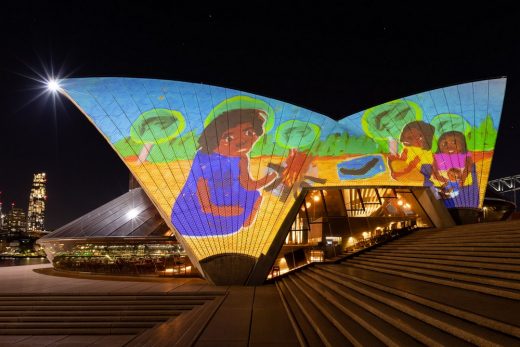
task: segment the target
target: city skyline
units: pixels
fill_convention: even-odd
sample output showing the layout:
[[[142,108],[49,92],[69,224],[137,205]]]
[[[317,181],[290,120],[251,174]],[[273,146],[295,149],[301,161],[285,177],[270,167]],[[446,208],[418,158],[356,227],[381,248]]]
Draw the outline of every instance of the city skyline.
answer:
[[[436,88],[487,78],[508,77],[503,114],[490,179],[520,173],[520,165],[511,159],[510,144],[518,138],[518,81],[518,26],[513,9],[501,3],[490,5],[471,14],[467,8],[440,8],[417,14],[407,8],[377,8],[373,5],[316,9],[300,7],[260,8],[254,13],[219,6],[195,10],[164,6],[163,10],[140,5],[105,4],[101,15],[93,4],[74,6],[63,3],[41,5],[35,4],[10,4],[2,16],[2,36],[7,52],[1,59],[1,102],[4,109],[0,125],[4,161],[0,167],[0,189],[3,193],[4,210],[13,200],[19,206],[25,206],[33,172],[46,171],[50,177],[48,185],[49,196],[48,223],[50,230],[59,227],[128,190],[128,170],[102,137],[81,113],[65,98],[57,98],[55,113],[53,98],[37,97],[45,86],[31,79],[48,69],[58,76],[82,77],[110,75],[170,79],[234,88],[289,102],[337,119],[390,100]],[[96,19],[97,26],[88,25]]]
[[[45,224],[45,215],[47,195],[46,190],[47,177],[45,172],[38,172],[33,174],[33,178],[30,189],[27,195],[27,206],[25,209],[22,204],[18,204],[14,201],[7,203],[2,198],[3,192],[0,191],[0,230],[4,227],[4,219],[14,210],[19,210],[24,212],[24,226],[19,230],[24,232],[37,234],[46,231]]]

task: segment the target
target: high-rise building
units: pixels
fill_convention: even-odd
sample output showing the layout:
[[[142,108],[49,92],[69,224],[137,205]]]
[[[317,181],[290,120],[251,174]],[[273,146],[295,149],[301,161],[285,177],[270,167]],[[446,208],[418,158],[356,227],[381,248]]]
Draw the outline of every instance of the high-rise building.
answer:
[[[0,230],[3,229],[4,218],[5,216],[2,209],[2,203],[0,200]]]
[[[44,225],[45,205],[47,196],[46,195],[46,173],[35,173],[34,175],[33,182],[29,198],[29,201],[27,217],[27,233],[36,233],[43,232],[45,229]]]
[[[23,209],[15,207],[14,203],[11,204],[11,210],[7,214],[5,218],[4,229],[10,232],[26,232],[26,215]]]

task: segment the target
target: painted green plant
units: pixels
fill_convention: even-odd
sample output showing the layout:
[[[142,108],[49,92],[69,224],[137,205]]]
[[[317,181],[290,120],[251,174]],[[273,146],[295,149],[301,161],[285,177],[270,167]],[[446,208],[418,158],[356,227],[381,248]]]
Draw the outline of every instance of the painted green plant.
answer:
[[[367,109],[363,114],[361,122],[364,132],[370,137],[377,140],[387,141],[388,138],[398,139],[403,128],[408,123],[422,119],[422,109],[415,103],[410,101],[406,101],[402,99],[398,99],[390,102]]]
[[[478,127],[473,127],[467,136],[467,146],[470,151],[487,151],[494,150],[495,144],[497,137],[497,131],[494,126],[493,121],[490,115],[487,115],[485,119],[482,121]]]
[[[276,143],[285,148],[292,149],[308,149],[312,146],[314,142],[318,140],[320,135],[320,129],[316,124],[295,120],[290,120],[279,125],[276,131]]]
[[[184,118],[180,112],[174,110],[164,109],[152,109],[141,114],[132,125],[130,129],[130,136],[132,140],[143,145],[143,146],[138,156],[138,161],[142,162],[146,161],[154,145],[159,145],[176,137],[184,130],[186,123]]]

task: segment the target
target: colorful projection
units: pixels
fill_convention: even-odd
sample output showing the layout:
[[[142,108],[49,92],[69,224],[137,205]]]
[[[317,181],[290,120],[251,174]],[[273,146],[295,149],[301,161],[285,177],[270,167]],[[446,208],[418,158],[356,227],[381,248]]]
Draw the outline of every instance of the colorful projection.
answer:
[[[488,80],[458,85],[422,93],[385,103],[336,121],[317,113],[280,101],[252,94],[219,87],[172,81],[124,78],[75,78],[62,81],[63,92],[81,109],[111,144],[178,235],[185,247],[198,261],[223,254],[240,254],[256,258],[265,254],[299,193],[307,187],[342,186],[428,186],[449,207],[477,207],[481,205],[492,159],[505,89],[505,79]]]

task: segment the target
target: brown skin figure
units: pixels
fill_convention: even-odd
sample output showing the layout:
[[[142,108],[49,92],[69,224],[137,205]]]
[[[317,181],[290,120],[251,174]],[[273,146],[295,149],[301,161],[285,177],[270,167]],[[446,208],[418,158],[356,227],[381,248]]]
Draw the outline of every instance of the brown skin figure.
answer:
[[[267,116],[264,111],[253,109],[239,109],[225,112],[214,119],[205,129],[199,140],[201,147],[201,151],[208,153],[216,153],[226,157],[239,157],[239,183],[246,190],[250,191],[260,189],[269,184],[277,178],[277,173],[273,172],[255,181],[250,175],[249,166],[249,153],[259,138],[264,133],[263,125]],[[197,182],[197,196],[204,212],[222,216],[237,216],[244,213],[243,207],[239,205],[217,205],[212,203],[209,186],[207,180],[201,177]],[[262,201],[262,195],[255,202],[251,213],[244,222],[243,226],[248,227],[254,220]]]
[[[439,139],[438,142],[438,153],[448,154],[449,155],[458,154],[462,154],[467,153],[467,149],[465,137],[461,132],[455,131],[445,132]],[[473,165],[473,159],[468,155],[465,159],[463,168],[459,178],[459,182],[462,187],[466,179],[470,173]],[[449,178],[442,175],[439,169],[439,164],[434,160],[433,167],[433,173],[435,178],[441,182],[444,183],[448,182]],[[449,176],[449,169],[447,173]]]
[[[431,149],[434,130],[434,127],[422,121],[414,121],[406,125],[401,132],[400,142],[403,144],[404,148],[401,154],[390,154],[388,157],[388,163],[391,170],[392,177],[396,179],[413,171],[421,163],[421,159],[419,155],[414,156],[413,150],[409,150],[414,147],[427,151]],[[396,165],[396,163],[402,163],[405,165]]]

